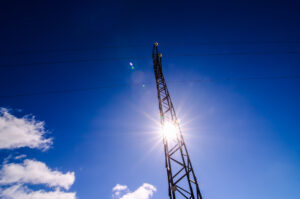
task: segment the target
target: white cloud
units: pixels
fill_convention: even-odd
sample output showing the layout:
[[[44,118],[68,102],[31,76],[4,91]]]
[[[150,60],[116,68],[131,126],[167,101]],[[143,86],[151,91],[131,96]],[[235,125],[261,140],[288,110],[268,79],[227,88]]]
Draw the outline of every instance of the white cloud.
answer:
[[[3,199],[76,199],[76,192],[69,192],[61,191],[60,188],[68,190],[75,180],[75,176],[74,172],[69,172],[63,173],[59,171],[48,168],[46,164],[42,162],[33,160],[25,159],[23,163],[9,163],[10,160],[19,161],[27,156],[23,154],[12,158],[14,156],[10,155],[3,160],[2,167],[0,170],[0,198]],[[26,116],[21,118],[18,118],[11,114],[10,114],[8,110],[0,107],[0,149],[14,149],[23,147],[36,148],[43,150],[46,150],[52,145],[52,138],[45,138],[46,133],[43,122],[36,121],[34,117],[30,117]],[[26,185],[45,185],[49,187],[54,187],[54,189],[48,188],[48,190],[32,190],[27,187]]]
[[[19,185],[15,185],[5,189],[0,189],[0,198],[5,199],[76,199],[76,193],[72,192],[69,192],[69,193],[61,191],[58,189],[54,191],[51,191],[47,192],[43,190],[34,191],[27,188],[27,187]]]
[[[39,122],[34,119],[34,117],[30,118],[28,117],[18,118],[8,112],[8,110],[4,108],[0,108],[0,149],[12,149],[24,147],[35,148],[46,150],[49,148],[52,143],[52,139],[50,138],[47,139],[43,136],[45,135],[44,122]]]
[[[126,185],[122,185],[118,184],[112,189],[113,193],[113,198],[120,198],[121,193],[125,191],[129,192],[127,191],[129,191],[127,186]]]
[[[156,189],[153,185],[146,183],[145,183],[136,190],[132,192],[129,191],[126,185],[121,185],[117,184],[113,189],[114,194],[113,195],[114,198],[125,199],[150,199],[153,195],[155,191],[156,193]]]
[[[23,154],[22,155],[16,156],[15,159],[17,160],[22,159],[27,157],[27,155]]]
[[[127,189],[127,187],[128,186],[124,185],[117,184],[112,190],[114,191],[112,192],[118,191],[122,191]]]
[[[45,164],[45,163],[33,160],[26,159],[22,164],[11,163],[9,164],[4,164],[0,172],[0,184],[7,185],[16,183],[21,184],[19,183],[38,184],[44,184],[50,187],[62,187],[68,190],[75,180],[74,172],[68,172],[64,174],[58,171],[49,169]]]

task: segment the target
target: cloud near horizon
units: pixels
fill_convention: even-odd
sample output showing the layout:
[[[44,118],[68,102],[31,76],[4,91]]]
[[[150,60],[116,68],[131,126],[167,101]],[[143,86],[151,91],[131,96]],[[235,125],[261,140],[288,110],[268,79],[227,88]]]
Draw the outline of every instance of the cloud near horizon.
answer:
[[[33,191],[29,189],[25,186],[21,185],[14,185],[5,189],[0,189],[0,197],[3,199],[76,199],[76,193],[74,192],[68,192],[70,193],[63,192],[58,189],[57,189],[54,191],[49,191],[47,192],[43,190]]]
[[[150,199],[157,190],[153,185],[146,183],[145,183],[137,189],[135,191],[131,192],[126,185],[122,185],[118,184],[112,189],[113,193],[113,198],[116,199]]]
[[[26,159],[22,164],[11,163],[9,164],[4,164],[0,172],[0,185],[7,185],[16,183],[39,184],[44,184],[50,187],[61,187],[68,190],[75,180],[75,176],[74,172],[68,172],[64,174],[58,171],[54,171],[48,168],[45,163],[33,160]]]
[[[14,149],[24,147],[35,148],[43,150],[48,150],[52,143],[52,138],[44,138],[46,132],[44,126],[44,122],[36,121],[34,117],[30,118],[26,116],[21,118],[18,118],[11,114],[9,112],[6,108],[0,108],[0,149]]]

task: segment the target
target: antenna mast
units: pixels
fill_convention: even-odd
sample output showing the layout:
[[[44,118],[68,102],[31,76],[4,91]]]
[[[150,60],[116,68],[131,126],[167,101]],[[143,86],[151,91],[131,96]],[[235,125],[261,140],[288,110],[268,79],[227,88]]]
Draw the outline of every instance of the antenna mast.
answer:
[[[158,44],[157,42],[153,44],[153,50],[152,54],[154,71],[155,75],[158,99],[159,103],[160,119],[163,130],[170,131],[170,130],[174,132],[167,132],[163,133],[163,140],[165,156],[165,166],[167,171],[168,185],[168,191],[170,199],[178,199],[182,198],[191,199],[202,199],[202,196],[199,187],[192,165],[187,149],[179,124],[175,111],[166,83],[162,70],[162,54],[158,50]],[[173,136],[168,135],[169,133],[173,133]],[[166,129],[171,125],[171,130],[170,128]]]

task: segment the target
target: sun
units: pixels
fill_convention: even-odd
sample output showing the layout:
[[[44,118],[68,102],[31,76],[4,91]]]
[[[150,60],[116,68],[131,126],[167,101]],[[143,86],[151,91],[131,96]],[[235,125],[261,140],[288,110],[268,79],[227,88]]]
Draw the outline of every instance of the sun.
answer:
[[[177,138],[177,135],[179,130],[177,126],[170,122],[166,122],[166,124],[165,122],[162,128],[162,135],[166,137],[168,140],[172,140]]]

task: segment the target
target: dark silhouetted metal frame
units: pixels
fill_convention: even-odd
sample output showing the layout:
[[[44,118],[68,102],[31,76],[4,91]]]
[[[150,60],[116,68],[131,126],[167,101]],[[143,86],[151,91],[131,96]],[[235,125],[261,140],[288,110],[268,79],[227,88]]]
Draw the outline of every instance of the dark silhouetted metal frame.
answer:
[[[175,125],[178,131],[176,138],[172,139],[167,138],[163,133],[163,140],[165,156],[165,165],[167,170],[168,186],[168,191],[170,199],[177,199],[181,198],[192,199],[202,199],[202,196],[199,187],[192,165],[186,146],[176,115],[175,111],[165,80],[162,70],[162,56],[158,49],[158,43],[154,43],[153,46],[153,54],[152,52],[154,70],[158,97],[161,123],[162,128],[167,121]]]

